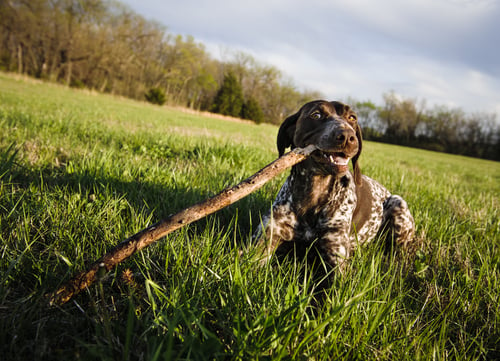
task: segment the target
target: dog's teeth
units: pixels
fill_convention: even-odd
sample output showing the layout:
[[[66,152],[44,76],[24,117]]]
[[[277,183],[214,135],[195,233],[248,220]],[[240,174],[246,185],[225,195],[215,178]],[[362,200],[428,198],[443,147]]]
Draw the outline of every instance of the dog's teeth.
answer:
[[[338,156],[336,157],[330,154],[329,159],[332,164],[344,166],[348,164],[349,159],[347,158],[340,157]]]
[[[333,154],[329,154],[323,153],[322,156],[325,159],[329,161],[332,165],[339,166],[345,166],[348,164],[349,160],[349,158],[347,158],[337,155]]]

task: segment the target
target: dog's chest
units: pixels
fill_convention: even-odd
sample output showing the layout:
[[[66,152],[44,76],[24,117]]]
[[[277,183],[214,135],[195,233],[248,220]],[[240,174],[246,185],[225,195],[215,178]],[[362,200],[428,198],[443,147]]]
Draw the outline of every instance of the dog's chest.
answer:
[[[297,216],[297,223],[295,227],[295,239],[307,242],[312,242],[322,237],[325,232],[329,232],[333,229],[340,231],[344,228],[349,225],[355,205],[356,197],[354,188],[350,178],[340,179],[336,179],[332,177],[316,176],[309,176],[304,178],[296,177],[292,182],[291,189],[294,212]]]

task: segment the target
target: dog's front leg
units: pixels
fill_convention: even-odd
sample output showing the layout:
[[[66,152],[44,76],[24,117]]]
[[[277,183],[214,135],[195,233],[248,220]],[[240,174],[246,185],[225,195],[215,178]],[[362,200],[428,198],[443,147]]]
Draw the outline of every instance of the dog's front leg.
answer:
[[[337,267],[342,272],[350,255],[352,250],[352,246],[348,234],[348,229],[340,230],[337,228],[329,230],[318,240],[319,249],[324,261],[328,263],[332,267]]]
[[[276,204],[273,206],[270,214],[264,218],[262,223],[254,237],[257,241],[257,249],[261,257],[261,263],[266,263],[271,257],[279,246],[284,242],[290,241],[294,239],[295,230],[297,222],[297,216],[290,209],[291,206],[288,202],[283,204]]]

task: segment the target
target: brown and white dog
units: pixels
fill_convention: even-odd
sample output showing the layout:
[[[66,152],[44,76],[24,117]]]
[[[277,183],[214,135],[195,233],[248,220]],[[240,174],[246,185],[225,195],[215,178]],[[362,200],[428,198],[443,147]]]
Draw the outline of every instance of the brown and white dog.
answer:
[[[268,259],[276,249],[289,250],[292,245],[304,249],[314,245],[323,259],[332,266],[342,265],[356,246],[366,243],[383,234],[398,246],[407,246],[411,244],[414,232],[414,221],[406,203],[400,196],[394,195],[373,179],[361,174],[358,161],[362,148],[362,136],[356,115],[348,105],[334,101],[314,101],[304,105],[297,113],[290,116],[283,122],[278,132],[277,145],[280,156],[284,153],[286,148],[305,147],[312,144],[318,149],[306,160],[294,166],[274,201],[271,212],[264,219],[256,234],[260,245],[264,251],[264,260]],[[348,161],[352,160],[353,172],[349,172]]]

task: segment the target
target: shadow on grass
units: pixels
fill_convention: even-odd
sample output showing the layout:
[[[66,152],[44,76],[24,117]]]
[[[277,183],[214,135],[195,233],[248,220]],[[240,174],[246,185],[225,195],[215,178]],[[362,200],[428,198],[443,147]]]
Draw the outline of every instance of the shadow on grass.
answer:
[[[5,186],[0,196],[0,210],[7,210],[2,216],[1,238],[5,240],[5,258],[0,266],[3,274],[0,286],[0,327],[8,332],[0,332],[0,353],[6,355],[7,359],[35,359],[41,354],[56,359],[72,358],[80,352],[87,353],[93,346],[97,350],[113,350],[105,345],[92,345],[103,336],[98,334],[110,320],[99,319],[107,317],[106,308],[114,306],[114,314],[126,314],[128,309],[126,291],[116,288],[114,281],[106,282],[106,299],[99,297],[99,284],[94,285],[90,291],[85,291],[73,302],[62,308],[48,308],[44,295],[56,289],[59,283],[71,277],[74,268],[81,269],[95,260],[96,247],[83,240],[85,232],[99,231],[99,224],[92,224],[92,220],[78,220],[82,226],[95,227],[84,231],[75,226],[67,230],[61,229],[73,221],[60,219],[78,209],[68,209],[64,215],[65,202],[76,194],[84,205],[93,205],[90,209],[82,207],[88,217],[90,211],[117,199],[126,201],[129,205],[121,220],[120,212],[113,215],[118,221],[134,223],[123,227],[117,233],[113,243],[104,244],[99,247],[110,249],[134,233],[150,225],[140,223],[149,218],[154,223],[166,217],[213,195],[209,190],[198,184],[192,187],[170,186],[139,180],[125,181],[118,178],[87,172],[69,172],[64,168],[32,169],[17,162],[15,146],[0,151],[5,162],[1,163],[0,186]],[[252,230],[252,223],[258,224],[259,212],[268,210],[269,201],[261,192],[257,192],[228,207],[187,227],[186,232],[192,237],[204,234],[207,227],[212,227],[209,234],[235,232],[240,242],[245,242]],[[80,260],[69,257],[70,268],[55,252],[65,248],[70,253],[71,247],[80,248]],[[162,265],[161,254],[153,253],[146,259]],[[50,213],[50,206],[60,207],[53,212],[58,216],[53,219],[46,219],[44,214]],[[19,225],[24,223],[26,232],[22,237],[19,233]],[[228,242],[223,248],[232,248],[236,244]],[[141,220],[137,222],[133,219],[134,215],[140,215]],[[132,261],[126,264],[137,271]],[[105,238],[97,236],[95,241],[99,242]],[[60,239],[69,234],[71,240]],[[230,178],[226,173],[218,176]],[[75,354],[66,353],[71,349]]]

